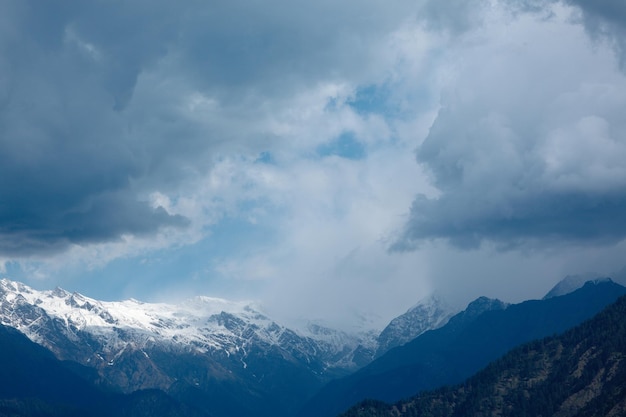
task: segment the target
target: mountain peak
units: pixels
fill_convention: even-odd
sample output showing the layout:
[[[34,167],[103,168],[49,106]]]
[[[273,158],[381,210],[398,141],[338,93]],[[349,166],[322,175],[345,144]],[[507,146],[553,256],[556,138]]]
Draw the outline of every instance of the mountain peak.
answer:
[[[596,284],[604,282],[613,282],[611,278],[605,277],[599,277],[589,274],[582,275],[568,275],[560,281],[542,298],[547,299],[568,294],[584,286],[589,282]]]
[[[509,304],[497,299],[489,298],[485,296],[481,296],[468,304],[467,308],[449,319],[449,322],[458,325],[474,320],[475,318],[488,311],[500,310],[504,310],[508,308]]]
[[[5,291],[14,292],[27,293],[31,293],[32,289],[24,284],[4,278],[0,279],[0,288]]]
[[[68,296],[69,294],[67,291],[62,288],[57,286],[54,290],[51,291],[50,295],[56,297],[60,298],[64,298]]]
[[[445,325],[455,312],[438,294],[431,294],[421,300],[409,309],[402,315],[393,319],[385,329],[381,333],[378,338],[378,348],[375,357],[379,357],[392,348],[406,343],[412,340],[428,330],[432,330]]]
[[[472,314],[479,314],[485,311],[497,309],[505,309],[508,304],[498,299],[494,299],[484,296],[482,296],[469,303],[465,311],[466,312]]]

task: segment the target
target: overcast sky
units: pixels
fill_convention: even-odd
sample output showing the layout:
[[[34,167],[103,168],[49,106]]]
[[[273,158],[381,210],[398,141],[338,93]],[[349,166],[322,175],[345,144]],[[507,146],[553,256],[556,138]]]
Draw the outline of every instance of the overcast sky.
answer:
[[[166,300],[198,294],[260,301],[269,313],[283,319],[307,317],[346,327],[360,317],[380,326],[435,290],[459,305],[483,294],[511,301],[542,297],[563,276],[580,273],[615,274],[626,266],[626,3],[622,0],[331,0],[165,1],[158,0],[54,1],[2,0],[0,8],[0,274],[42,289],[59,286],[100,299]]]

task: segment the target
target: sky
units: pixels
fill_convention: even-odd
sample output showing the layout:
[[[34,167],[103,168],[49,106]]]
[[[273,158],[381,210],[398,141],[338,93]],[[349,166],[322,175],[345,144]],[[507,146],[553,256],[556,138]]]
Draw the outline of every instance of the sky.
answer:
[[[5,0],[0,3],[0,274],[40,289],[63,288],[107,301],[133,297],[147,302],[180,299],[198,294],[259,302],[268,313],[285,321],[311,319],[346,328],[363,324],[380,327],[427,295],[436,292],[458,307],[483,294],[512,302],[543,296],[563,276],[579,274],[626,277],[626,3],[621,0],[357,0],[304,2],[299,0],[61,1]]]

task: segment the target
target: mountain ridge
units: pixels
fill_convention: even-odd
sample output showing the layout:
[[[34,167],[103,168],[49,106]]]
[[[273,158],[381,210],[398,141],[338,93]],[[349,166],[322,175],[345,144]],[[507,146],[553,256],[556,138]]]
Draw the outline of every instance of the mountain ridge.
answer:
[[[387,404],[377,401],[364,401],[344,413],[340,417],[406,417],[418,415],[422,417],[454,417],[496,415],[506,417],[549,415],[561,417],[592,416],[618,417],[626,414],[626,306],[626,295],[622,297],[590,319],[560,335],[537,340],[517,347],[461,384],[423,393],[393,404]]]
[[[507,305],[503,302],[482,297],[471,303],[466,310],[451,318],[444,327],[426,332],[407,344],[397,347],[349,376],[332,381],[321,389],[305,406],[300,412],[300,417],[318,417],[335,416],[352,405],[367,398],[390,402],[413,395],[422,390],[433,389],[439,386],[458,383],[470,376],[518,344],[564,331],[591,317],[626,292],[626,288],[611,281],[602,281],[595,283],[591,282],[571,293],[545,300],[530,300],[517,304]],[[486,306],[487,311],[479,311]]]
[[[378,335],[373,332],[357,336],[310,322],[305,330],[292,330],[272,320],[253,304],[202,296],[191,298],[183,304],[147,303],[132,299],[123,301],[101,301],[58,288],[47,291],[37,291],[23,284],[4,279],[0,283],[0,323],[17,329],[34,341],[49,349],[60,359],[73,360],[97,372],[85,377],[98,386],[113,387],[123,393],[149,389],[161,390],[177,401],[191,404],[216,417],[236,416],[293,417],[306,401],[316,401],[326,382],[349,375],[366,375],[367,384],[384,374],[400,380],[418,369],[437,383],[456,380],[472,369],[463,364],[440,375],[432,374],[430,368],[413,363],[399,374],[395,371],[412,351],[417,340],[432,340],[434,334],[452,331],[467,335],[467,327],[485,314],[520,309],[518,305],[481,297],[468,304],[466,309],[451,317],[451,311],[438,296],[425,297],[394,320]],[[547,300],[532,300],[519,304],[558,303],[562,297],[553,297]],[[594,288],[604,285],[618,285],[608,281],[597,280],[589,284]],[[458,360],[432,356],[434,365]],[[387,392],[398,392],[394,382],[387,385]],[[540,322],[542,317],[534,312],[533,320]],[[489,324],[496,327],[502,325],[499,319]]]

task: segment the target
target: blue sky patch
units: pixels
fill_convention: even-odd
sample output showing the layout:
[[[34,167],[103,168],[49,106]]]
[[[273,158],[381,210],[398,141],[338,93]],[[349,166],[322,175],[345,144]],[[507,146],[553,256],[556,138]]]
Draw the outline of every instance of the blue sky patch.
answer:
[[[390,115],[393,111],[393,106],[390,105],[390,99],[391,93],[389,88],[386,84],[380,85],[373,84],[358,88],[353,98],[347,101],[347,104],[361,114],[370,114],[372,113],[384,115]]]
[[[365,145],[358,140],[353,132],[347,132],[342,134],[332,141],[326,144],[320,145],[317,149],[317,154],[321,157],[325,157],[333,155],[348,159],[359,160],[366,158],[367,153]]]

